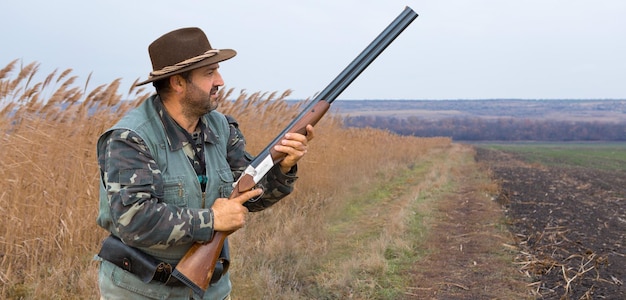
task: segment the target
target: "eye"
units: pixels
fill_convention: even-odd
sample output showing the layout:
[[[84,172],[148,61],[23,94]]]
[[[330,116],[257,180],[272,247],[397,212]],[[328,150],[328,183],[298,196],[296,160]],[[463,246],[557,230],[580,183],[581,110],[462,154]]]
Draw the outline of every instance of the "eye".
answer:
[[[214,66],[210,66],[206,68],[202,71],[203,76],[207,77],[211,77],[216,75],[214,74],[218,74],[218,68]]]

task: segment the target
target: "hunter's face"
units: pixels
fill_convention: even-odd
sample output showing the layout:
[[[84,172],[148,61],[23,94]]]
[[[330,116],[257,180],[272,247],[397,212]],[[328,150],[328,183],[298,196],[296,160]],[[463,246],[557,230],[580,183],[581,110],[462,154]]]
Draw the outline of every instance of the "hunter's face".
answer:
[[[191,71],[190,82],[187,83],[183,103],[186,110],[194,115],[201,116],[213,110],[217,109],[218,105],[218,95],[219,87],[223,86],[224,82],[218,70],[219,66],[218,64],[214,64]]]

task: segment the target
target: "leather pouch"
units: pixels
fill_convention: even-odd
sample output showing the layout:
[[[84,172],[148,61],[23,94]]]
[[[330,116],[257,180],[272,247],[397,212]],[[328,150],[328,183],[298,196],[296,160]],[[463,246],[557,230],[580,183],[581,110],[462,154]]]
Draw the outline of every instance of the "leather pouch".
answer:
[[[161,262],[137,249],[124,244],[120,239],[114,236],[109,236],[104,241],[98,256],[139,277],[143,282],[148,283],[153,279],[158,269],[160,271],[168,267],[163,265],[166,263]],[[171,266],[169,268],[171,272]]]

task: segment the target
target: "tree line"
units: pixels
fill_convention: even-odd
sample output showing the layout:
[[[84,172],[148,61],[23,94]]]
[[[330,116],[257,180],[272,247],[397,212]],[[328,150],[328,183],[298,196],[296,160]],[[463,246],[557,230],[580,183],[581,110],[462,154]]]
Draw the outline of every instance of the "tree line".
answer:
[[[389,130],[398,134],[425,137],[443,136],[462,141],[482,141],[486,140],[515,141],[533,140],[538,141],[626,141],[626,123],[591,121],[574,121],[531,119],[501,118],[490,119],[480,118],[450,118],[434,120],[423,119],[413,116],[405,118],[401,118],[382,116],[355,116],[344,118],[344,125],[350,127],[369,127]]]

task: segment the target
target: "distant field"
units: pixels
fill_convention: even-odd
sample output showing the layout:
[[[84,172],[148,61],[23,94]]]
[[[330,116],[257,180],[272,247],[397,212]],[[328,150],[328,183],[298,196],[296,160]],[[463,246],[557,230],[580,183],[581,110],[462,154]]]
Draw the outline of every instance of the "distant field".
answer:
[[[491,119],[498,118],[508,118],[559,121],[571,121],[622,122],[626,121],[626,99],[604,99],[598,100],[588,99],[477,99],[475,100],[347,100],[335,101],[331,109],[342,115],[351,117],[362,116],[378,116],[400,118],[415,117],[433,120],[456,117]]]
[[[414,116],[418,116],[425,119],[430,119],[434,120],[447,118],[451,118],[464,117],[468,115],[462,111],[456,110],[438,110],[416,109],[400,109],[402,108],[394,109],[388,109],[382,108],[379,110],[357,110],[349,112],[345,112],[338,110],[339,114],[343,116],[351,117],[362,116],[381,116],[397,118],[406,118]]]
[[[481,143],[476,145],[481,147],[520,154],[527,161],[534,163],[539,163],[550,166],[578,167],[614,171],[626,171],[626,143],[565,143],[523,142],[518,143]]]

